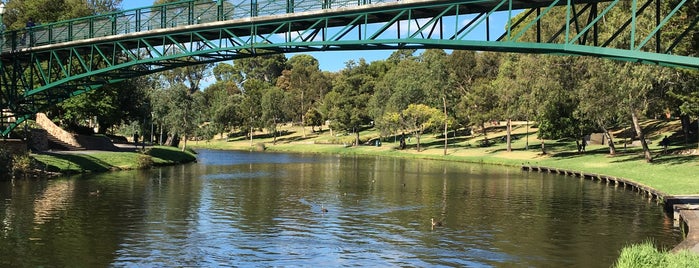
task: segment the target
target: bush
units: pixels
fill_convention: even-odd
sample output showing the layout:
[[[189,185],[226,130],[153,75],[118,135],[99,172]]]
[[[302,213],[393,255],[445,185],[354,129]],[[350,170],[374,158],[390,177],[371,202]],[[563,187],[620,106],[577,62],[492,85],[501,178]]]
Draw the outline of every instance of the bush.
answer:
[[[11,170],[13,175],[23,174],[25,175],[30,174],[33,170],[34,165],[33,163],[33,159],[27,154],[22,154],[20,155],[16,155],[12,156],[11,162],[12,164]]]
[[[0,149],[0,174],[8,174],[11,169],[12,164],[12,160],[9,153],[5,150],[1,148]]]
[[[143,169],[152,167],[154,163],[151,154],[151,148],[146,148],[144,149],[139,151],[138,159],[137,160],[137,164],[139,169]]]

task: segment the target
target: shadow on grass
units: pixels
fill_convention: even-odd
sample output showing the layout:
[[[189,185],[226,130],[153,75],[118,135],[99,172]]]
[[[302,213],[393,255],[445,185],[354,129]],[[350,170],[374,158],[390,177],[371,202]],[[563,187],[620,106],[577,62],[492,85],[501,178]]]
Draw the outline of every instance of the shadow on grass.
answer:
[[[654,164],[680,165],[692,162],[696,162],[697,161],[697,157],[693,155],[659,155],[654,158],[653,163]]]
[[[319,133],[323,133],[325,131],[317,131],[313,132],[309,130],[306,137],[298,136],[294,136],[296,133],[296,131],[282,131],[278,133],[276,140],[277,143],[285,143],[301,141],[312,139]],[[227,141],[230,142],[249,140],[247,133],[240,132],[238,133],[229,135]],[[272,140],[274,137],[272,133],[266,133],[264,134],[258,134],[253,136],[253,141],[263,139],[265,139],[265,142],[273,142]]]
[[[195,161],[196,157],[188,153],[182,152],[176,149],[168,149],[155,147],[151,148],[148,154],[153,157],[159,158],[169,162],[176,163],[186,163]]]
[[[86,154],[60,154],[47,152],[46,154],[61,160],[72,163],[68,167],[68,169],[73,170],[87,170],[101,172],[112,170],[114,166],[96,158]],[[47,165],[47,171],[57,172],[61,171],[59,167],[52,165]]]

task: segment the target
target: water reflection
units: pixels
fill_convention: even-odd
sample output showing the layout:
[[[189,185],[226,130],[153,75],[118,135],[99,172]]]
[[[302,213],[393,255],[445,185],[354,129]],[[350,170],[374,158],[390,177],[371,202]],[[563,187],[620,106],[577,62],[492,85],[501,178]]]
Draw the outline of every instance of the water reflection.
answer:
[[[196,164],[142,171],[119,172],[85,176],[46,182],[25,181],[0,183],[2,228],[0,266],[279,266],[308,266],[321,264],[327,266],[555,266],[608,267],[617,258],[619,249],[630,243],[652,239],[665,246],[673,246],[681,237],[669,224],[659,206],[632,192],[598,183],[546,174],[524,173],[516,169],[435,161],[214,151],[202,151]],[[432,229],[431,218],[443,221],[443,226]],[[90,195],[98,189],[100,195]]]

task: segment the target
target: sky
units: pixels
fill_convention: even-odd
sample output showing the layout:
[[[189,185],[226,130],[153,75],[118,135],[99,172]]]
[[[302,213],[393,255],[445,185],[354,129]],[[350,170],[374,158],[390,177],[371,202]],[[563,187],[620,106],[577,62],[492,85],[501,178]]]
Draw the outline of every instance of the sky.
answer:
[[[335,72],[344,68],[347,61],[353,60],[358,62],[359,58],[363,58],[368,62],[385,59],[389,57],[392,51],[364,51],[356,51],[323,52],[305,53],[311,55],[319,61],[320,67],[321,70]],[[122,0],[122,8],[125,10],[144,7],[151,6],[154,1],[148,0]],[[292,54],[287,54],[287,59],[294,55]],[[357,54],[361,53],[361,55]]]
[[[335,72],[345,68],[345,63],[351,60],[358,62],[361,57],[368,62],[379,60],[383,60],[389,57],[393,51],[391,50],[362,50],[360,51],[344,51],[322,52],[304,53],[311,55],[319,61],[320,67],[321,70]],[[151,6],[154,1],[152,0],[122,0],[122,9],[125,10]],[[491,33],[496,29],[504,29],[504,25],[507,20],[507,13],[501,14],[499,19],[491,19]],[[475,33],[475,39],[484,40],[485,32],[483,29],[483,33]],[[291,57],[295,54],[286,54],[287,58]],[[462,21],[461,24],[465,25],[468,21]],[[497,36],[497,34],[493,34],[490,36]],[[395,37],[395,30],[393,34]]]

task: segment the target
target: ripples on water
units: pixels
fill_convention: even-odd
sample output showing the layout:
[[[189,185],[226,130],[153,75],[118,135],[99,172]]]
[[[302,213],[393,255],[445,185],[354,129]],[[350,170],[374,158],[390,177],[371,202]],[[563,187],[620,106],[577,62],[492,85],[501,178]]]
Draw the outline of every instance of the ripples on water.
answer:
[[[526,173],[514,169],[422,160],[267,154],[202,150],[197,164],[144,171],[118,172],[45,182],[21,182],[16,185],[0,184],[0,194],[5,197],[0,211],[3,218],[0,266],[125,266],[170,267],[189,266],[204,267],[227,266],[462,266],[609,267],[624,245],[651,239],[665,246],[673,246],[681,238],[658,206],[629,191],[597,183],[546,174]],[[431,228],[431,217],[444,221],[445,226]]]

